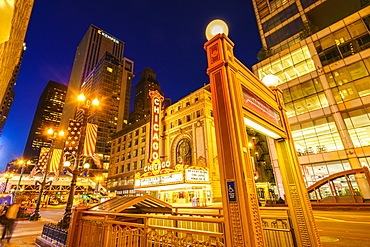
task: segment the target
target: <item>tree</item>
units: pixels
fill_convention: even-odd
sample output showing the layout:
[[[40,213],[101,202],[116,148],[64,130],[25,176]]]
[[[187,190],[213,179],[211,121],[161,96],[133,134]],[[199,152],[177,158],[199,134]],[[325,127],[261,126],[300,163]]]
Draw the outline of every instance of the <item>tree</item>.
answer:
[[[302,27],[299,30],[300,41],[301,40],[303,40],[312,35],[318,31],[318,27],[314,25],[314,24],[309,21],[305,21],[307,22],[304,22]]]
[[[261,61],[273,55],[273,52],[271,48],[266,47],[262,47],[260,51],[258,53],[257,58],[260,62]]]

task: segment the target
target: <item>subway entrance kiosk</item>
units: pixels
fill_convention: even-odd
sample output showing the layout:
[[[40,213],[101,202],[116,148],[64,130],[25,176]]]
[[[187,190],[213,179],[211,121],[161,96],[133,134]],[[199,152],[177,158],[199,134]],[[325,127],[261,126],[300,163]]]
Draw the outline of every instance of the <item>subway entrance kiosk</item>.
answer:
[[[217,148],[219,157],[221,183],[225,220],[225,246],[230,247],[264,246],[262,227],[251,159],[248,149],[248,144],[246,128],[252,128],[274,139],[280,169],[285,193],[285,200],[288,205],[294,231],[294,237],[298,246],[321,246],[312,210],[295,151],[288,121],[282,99],[282,91],[274,86],[268,87],[263,83],[245,66],[233,54],[234,43],[227,36],[227,26],[222,20],[215,20],[207,26],[206,34],[208,41],[204,46],[207,55],[208,65],[207,73],[210,78],[216,133]]]

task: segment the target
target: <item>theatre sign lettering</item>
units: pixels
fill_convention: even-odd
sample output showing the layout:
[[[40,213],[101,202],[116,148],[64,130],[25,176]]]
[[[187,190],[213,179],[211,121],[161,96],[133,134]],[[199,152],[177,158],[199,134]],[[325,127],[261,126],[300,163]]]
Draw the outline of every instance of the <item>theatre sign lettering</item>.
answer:
[[[177,164],[173,169],[169,162],[163,162],[164,168],[161,165],[149,167],[146,172],[142,173],[138,172],[135,173],[135,188],[142,187],[148,187],[162,185],[166,185],[188,183],[194,184],[201,183],[209,183],[209,173],[207,168],[187,165],[181,164]],[[168,167],[165,167],[167,163]]]

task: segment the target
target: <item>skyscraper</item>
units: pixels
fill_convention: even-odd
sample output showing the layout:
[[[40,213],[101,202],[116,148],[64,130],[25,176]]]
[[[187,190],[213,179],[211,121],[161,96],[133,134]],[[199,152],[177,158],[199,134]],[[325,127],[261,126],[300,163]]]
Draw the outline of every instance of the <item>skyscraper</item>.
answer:
[[[81,87],[81,92],[88,98],[93,99],[97,98],[100,102],[98,109],[91,113],[87,121],[98,125],[96,148],[96,152],[98,155],[99,153],[107,169],[109,161],[111,135],[114,133],[126,123],[128,119],[129,102],[131,87],[131,83],[133,75],[133,62],[125,58],[123,62],[108,52],[106,52],[89,75],[87,77]]]
[[[157,90],[160,91],[160,85],[156,78],[156,73],[152,69],[148,67],[140,74],[140,79],[135,88],[134,105],[134,112],[130,113],[129,122],[133,123],[150,115],[151,107],[151,100],[149,96],[149,91],[153,91]]]
[[[18,73],[20,64],[21,63],[24,51],[24,41],[33,5],[34,0],[23,0],[25,1],[16,0],[14,1],[2,1],[0,9],[0,55],[0,101],[1,105],[0,114],[0,135],[5,124],[5,122],[15,95],[13,90]]]
[[[114,56],[119,62],[123,62],[124,43],[106,32],[93,25],[91,25],[85,34],[77,48],[74,61],[67,92],[66,101],[62,116],[61,125],[61,129],[67,129],[69,120],[74,118],[77,104],[77,98],[80,92],[81,86],[85,79],[95,67],[107,51]]]
[[[46,131],[50,128],[56,129],[59,126],[67,90],[67,86],[54,81],[49,81],[39,99],[38,105],[36,110],[23,155],[24,159],[31,159],[35,163],[37,162],[41,147],[50,147],[50,141],[46,135]]]
[[[11,107],[15,97],[15,93],[13,90],[17,80],[20,68],[26,48],[25,44],[23,44],[23,49],[20,56],[19,61],[16,67],[14,68],[13,73],[0,106],[1,106],[0,115],[0,137],[2,133]]]
[[[261,62],[253,66],[254,73],[262,79],[267,75],[272,74],[278,77],[278,85],[283,91],[283,95],[296,148],[307,187],[328,176],[343,171],[370,165],[370,83],[370,8],[368,1],[355,0],[351,1],[341,0],[300,0],[282,1],[252,0],[262,41],[263,47],[259,54]],[[360,188],[362,198],[370,199],[368,187],[359,174],[354,181],[353,189],[344,179],[339,179],[334,187],[324,186],[321,195],[338,195],[350,190]]]

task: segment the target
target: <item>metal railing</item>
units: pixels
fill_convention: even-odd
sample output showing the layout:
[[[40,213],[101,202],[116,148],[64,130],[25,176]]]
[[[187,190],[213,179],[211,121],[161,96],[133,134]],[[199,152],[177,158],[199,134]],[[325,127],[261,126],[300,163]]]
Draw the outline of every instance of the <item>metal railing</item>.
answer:
[[[210,217],[205,218],[195,217],[184,217],[165,215],[154,215],[115,213],[107,213],[103,218],[100,213],[85,211],[81,218],[81,222],[79,238],[72,241],[80,246],[94,246],[98,247],[109,246],[142,247],[153,247],[157,246],[166,247],[178,247],[182,246],[191,247],[219,247],[224,246],[223,223],[223,219],[218,219]]]
[[[222,211],[214,208],[209,208],[209,212],[197,212],[185,213],[186,210],[176,209],[173,215],[144,214],[112,213],[108,212],[86,211],[82,211],[73,231],[68,242],[73,244],[68,246],[99,247],[108,246],[127,247],[223,247],[225,242],[223,233],[224,227],[224,222]],[[293,229],[290,222],[287,208],[272,208],[274,209],[261,208],[261,215],[265,246],[268,247],[292,247],[297,246],[294,239]],[[45,224],[42,236],[46,239],[61,246],[67,246],[66,240],[68,234],[65,230],[59,229],[55,224]]]
[[[260,207],[261,216],[265,245],[267,247],[293,247],[297,246],[294,236],[293,227],[290,220],[289,213],[289,209],[282,207],[275,207],[271,208],[267,207]]]
[[[53,243],[57,244],[61,246],[66,246],[66,243],[68,234],[67,230],[62,229],[55,224],[49,223],[44,225],[42,233],[42,237],[48,240]]]

